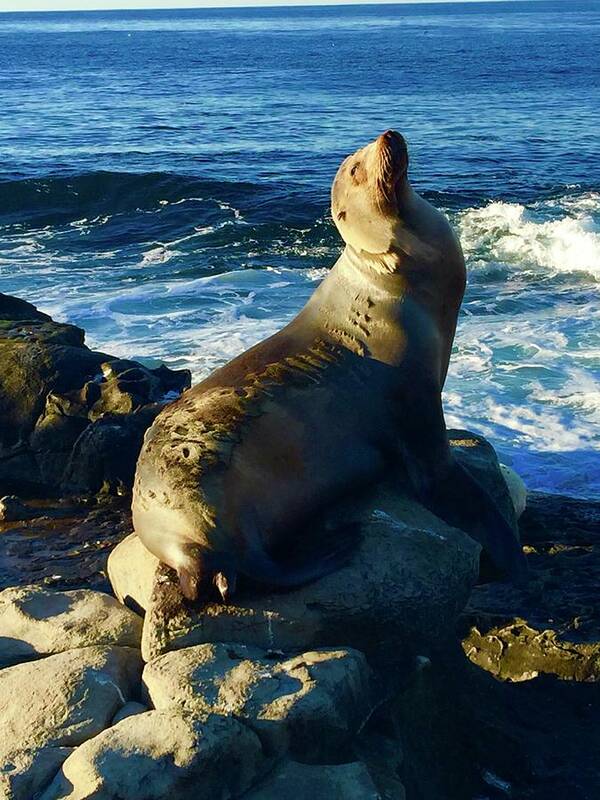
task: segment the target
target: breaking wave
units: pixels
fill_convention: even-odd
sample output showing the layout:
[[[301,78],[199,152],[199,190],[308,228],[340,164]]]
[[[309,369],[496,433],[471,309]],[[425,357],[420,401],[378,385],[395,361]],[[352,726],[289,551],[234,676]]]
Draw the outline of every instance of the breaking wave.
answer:
[[[591,192],[580,195],[568,195],[560,199],[541,201],[527,206],[515,203],[493,202],[480,208],[470,209],[458,213],[457,222],[464,250],[473,267],[495,265],[517,270],[547,270],[551,272],[584,272],[600,280],[600,194]]]

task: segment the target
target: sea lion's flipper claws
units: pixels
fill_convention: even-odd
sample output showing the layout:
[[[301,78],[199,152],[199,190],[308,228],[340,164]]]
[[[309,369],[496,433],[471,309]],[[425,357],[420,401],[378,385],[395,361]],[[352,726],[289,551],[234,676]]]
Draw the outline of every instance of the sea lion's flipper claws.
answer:
[[[190,601],[196,600],[198,595],[198,577],[189,570],[184,567],[180,567],[177,571],[181,590],[185,598]]]
[[[437,480],[425,502],[430,509],[446,522],[463,530],[480,543],[496,567],[517,586],[524,586],[528,580],[528,566],[515,529],[511,526],[498,507],[497,503],[489,493],[463,465],[452,458],[449,464],[447,473]]]
[[[213,581],[221,596],[223,603],[228,603],[230,596],[235,592],[237,580],[237,575],[233,572],[230,571],[226,572],[217,572],[214,576]]]

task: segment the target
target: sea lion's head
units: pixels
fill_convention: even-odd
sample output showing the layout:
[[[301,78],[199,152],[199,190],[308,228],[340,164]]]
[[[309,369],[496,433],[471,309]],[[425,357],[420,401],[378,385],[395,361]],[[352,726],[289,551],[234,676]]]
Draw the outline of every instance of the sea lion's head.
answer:
[[[339,168],[332,187],[332,216],[344,241],[356,250],[376,254],[387,253],[395,242],[398,219],[400,193],[407,183],[408,151],[406,143],[402,135],[393,130],[388,130],[372,142],[345,159]]]

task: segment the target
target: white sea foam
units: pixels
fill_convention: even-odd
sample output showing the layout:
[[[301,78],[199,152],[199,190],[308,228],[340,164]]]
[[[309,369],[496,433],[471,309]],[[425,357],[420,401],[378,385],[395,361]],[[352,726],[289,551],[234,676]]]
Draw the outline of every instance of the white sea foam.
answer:
[[[142,259],[137,266],[144,267],[159,263],[166,263],[176,256],[180,254],[177,250],[171,249],[169,245],[165,245],[159,244],[142,253]]]
[[[534,204],[530,207],[515,203],[493,202],[483,207],[459,212],[456,219],[465,253],[474,268],[491,264],[508,266],[513,269],[543,269],[559,272],[585,272],[600,280],[600,228],[594,217],[600,212],[600,195],[589,193],[581,197],[546,201]],[[562,212],[558,218],[547,219],[549,212]]]
[[[100,226],[104,225],[111,219],[111,215],[98,215],[91,219],[83,218],[70,222],[69,227],[77,228],[87,232],[94,225]]]

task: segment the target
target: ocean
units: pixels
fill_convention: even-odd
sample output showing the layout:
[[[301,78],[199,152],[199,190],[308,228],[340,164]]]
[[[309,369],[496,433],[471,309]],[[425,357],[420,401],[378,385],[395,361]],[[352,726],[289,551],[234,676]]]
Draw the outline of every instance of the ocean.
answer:
[[[330,182],[342,158],[389,127],[399,129],[410,143],[412,184],[448,215],[461,236],[470,275],[444,396],[447,425],[484,433],[532,489],[600,497],[600,1],[516,2],[175,11],[0,14],[0,291],[20,295],[55,317],[85,327],[89,345],[120,356],[192,369],[195,381],[252,344],[281,328],[300,308],[341,252],[341,241],[329,216]]]

